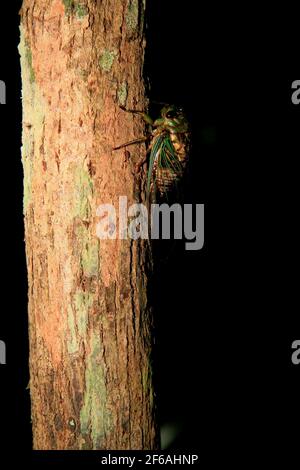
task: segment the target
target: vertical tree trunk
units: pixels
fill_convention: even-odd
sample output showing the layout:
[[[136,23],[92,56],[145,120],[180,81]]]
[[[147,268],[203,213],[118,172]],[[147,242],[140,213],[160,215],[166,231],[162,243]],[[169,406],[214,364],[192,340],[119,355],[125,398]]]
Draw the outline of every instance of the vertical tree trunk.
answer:
[[[21,12],[21,32],[20,51],[22,68],[24,199],[25,230],[29,285],[30,364],[30,386],[32,407],[33,444],[35,449],[158,449],[158,435],[155,420],[151,360],[152,311],[147,294],[152,261],[148,242],[127,240],[98,240],[96,233],[98,204],[111,203],[118,209],[119,196],[128,196],[128,205],[136,202],[143,193],[145,175],[137,181],[131,165],[144,156],[145,146],[130,147],[131,157],[126,159],[124,151],[112,152],[113,146],[141,136],[145,130],[141,118],[121,111],[118,105],[125,105],[129,108],[144,108],[146,103],[143,78],[144,42],[143,29],[145,0],[24,0]]]

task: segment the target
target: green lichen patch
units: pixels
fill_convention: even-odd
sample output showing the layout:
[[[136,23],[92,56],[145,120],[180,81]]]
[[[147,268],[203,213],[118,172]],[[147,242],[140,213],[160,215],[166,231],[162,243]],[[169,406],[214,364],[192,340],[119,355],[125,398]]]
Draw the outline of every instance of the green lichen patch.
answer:
[[[78,217],[84,220],[89,220],[91,216],[91,200],[93,196],[93,181],[90,176],[89,172],[81,167],[77,169],[75,177],[75,196],[74,217]]]
[[[85,244],[81,253],[81,263],[84,274],[88,277],[96,276],[99,271],[99,242],[97,238],[92,240],[88,240]]]
[[[83,273],[87,277],[97,276],[99,269],[99,240],[92,235],[90,223],[92,218],[92,210],[91,206],[94,193],[94,184],[89,172],[84,167],[80,167],[75,171],[74,198],[74,210],[72,215],[74,219],[79,218],[84,222],[76,226],[76,250],[79,254],[79,259]]]
[[[93,304],[93,294],[79,290],[74,294],[74,305],[76,314],[78,331],[81,337],[85,337],[87,331],[88,323],[88,315],[89,311]]]
[[[129,4],[128,5],[126,16],[126,20],[127,28],[128,28],[130,32],[134,32],[138,29],[139,19],[139,1],[137,0],[130,0]]]
[[[110,431],[111,425],[111,414],[107,407],[107,393],[103,360],[103,347],[101,343],[99,334],[93,333],[91,338],[90,345],[91,352],[87,357],[87,365],[85,377],[85,388],[83,400],[83,405],[80,412],[80,426],[83,437],[86,435],[90,436],[94,450],[101,447],[101,442],[105,435]]]
[[[69,354],[73,354],[79,351],[79,345],[81,340],[85,340],[87,331],[88,325],[89,312],[93,304],[93,296],[91,293],[83,291],[79,289],[75,292],[68,309],[68,336],[67,345]]]
[[[65,11],[66,15],[70,15],[72,13],[74,5],[74,0],[63,0],[64,8],[65,6]]]
[[[32,53],[30,48],[26,43],[25,48],[25,58],[26,56],[27,65],[29,69],[29,75],[30,83],[33,83],[35,80],[35,74],[33,66]]]
[[[112,68],[114,61],[117,56],[117,52],[114,50],[105,50],[100,57],[99,62],[100,68],[105,72],[110,72],[110,71]]]
[[[87,7],[83,4],[79,3],[77,4],[76,4],[74,9],[76,17],[79,19],[83,19],[88,13]]]
[[[126,103],[128,95],[128,89],[127,82],[125,81],[123,82],[122,82],[118,89],[118,93],[117,91],[119,105],[124,106],[126,105]]]
[[[71,15],[75,15],[78,19],[82,19],[83,18],[88,14],[88,10],[86,6],[82,3],[79,3],[73,0],[63,0],[63,2],[65,9],[65,13],[67,16]]]
[[[35,167],[34,162],[36,159],[43,158],[43,156],[39,149],[43,148],[45,152],[44,132],[46,104],[35,78],[35,74],[33,68],[32,54],[22,26],[21,24],[20,29],[20,43],[18,48],[21,62],[22,87],[23,120],[22,143],[22,159],[24,174],[24,186],[23,209],[24,215],[26,214],[32,198],[32,188],[34,176],[34,171]]]
[[[23,212],[25,216],[27,209],[31,200],[32,190],[32,185],[33,165],[32,158],[25,156],[24,153],[22,159],[24,176],[23,187]],[[23,147],[22,149],[22,154],[23,152]]]

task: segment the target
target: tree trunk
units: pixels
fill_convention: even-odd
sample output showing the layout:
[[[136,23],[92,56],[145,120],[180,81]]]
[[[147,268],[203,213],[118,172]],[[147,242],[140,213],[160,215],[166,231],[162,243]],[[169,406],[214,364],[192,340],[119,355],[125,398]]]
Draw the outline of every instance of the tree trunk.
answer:
[[[144,135],[145,127],[140,117],[121,111],[120,105],[140,109],[146,106],[143,72],[145,42],[143,32],[145,0],[24,0],[21,12],[21,34],[20,49],[22,73],[24,197],[25,232],[29,290],[30,382],[34,449],[158,449],[158,443],[151,364],[152,340],[152,309],[147,295],[152,265],[151,252],[148,241],[125,239],[100,240],[97,236],[97,206],[111,202],[118,210],[119,196],[127,196],[129,205],[144,197],[145,175],[143,170],[141,178],[134,176],[133,165],[145,155],[145,145],[129,147],[130,151],[111,151],[115,146]]]

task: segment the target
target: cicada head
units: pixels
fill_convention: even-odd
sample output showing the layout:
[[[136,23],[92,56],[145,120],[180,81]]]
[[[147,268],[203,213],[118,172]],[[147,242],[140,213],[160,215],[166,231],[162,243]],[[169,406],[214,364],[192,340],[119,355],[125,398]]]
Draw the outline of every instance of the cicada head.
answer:
[[[173,105],[169,105],[163,107],[161,111],[161,120],[163,123],[163,127],[171,129],[175,128],[177,132],[187,132],[189,125],[183,108]]]

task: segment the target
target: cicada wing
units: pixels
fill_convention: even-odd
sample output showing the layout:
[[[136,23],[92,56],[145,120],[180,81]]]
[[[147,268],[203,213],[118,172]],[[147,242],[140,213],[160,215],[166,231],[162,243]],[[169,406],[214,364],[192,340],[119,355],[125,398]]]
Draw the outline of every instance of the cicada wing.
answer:
[[[182,178],[184,168],[180,160],[172,142],[169,134],[165,136],[165,138],[161,150],[160,158],[158,162],[157,172],[157,184],[161,197],[168,201],[168,202],[173,199],[176,203],[177,202],[179,194],[180,183]]]
[[[151,191],[151,187],[155,181],[155,176],[154,167],[159,163],[162,146],[164,140],[164,136],[162,135],[158,135],[160,136],[155,137],[152,143],[152,148],[151,148],[149,165],[147,183],[147,191],[149,195]]]

